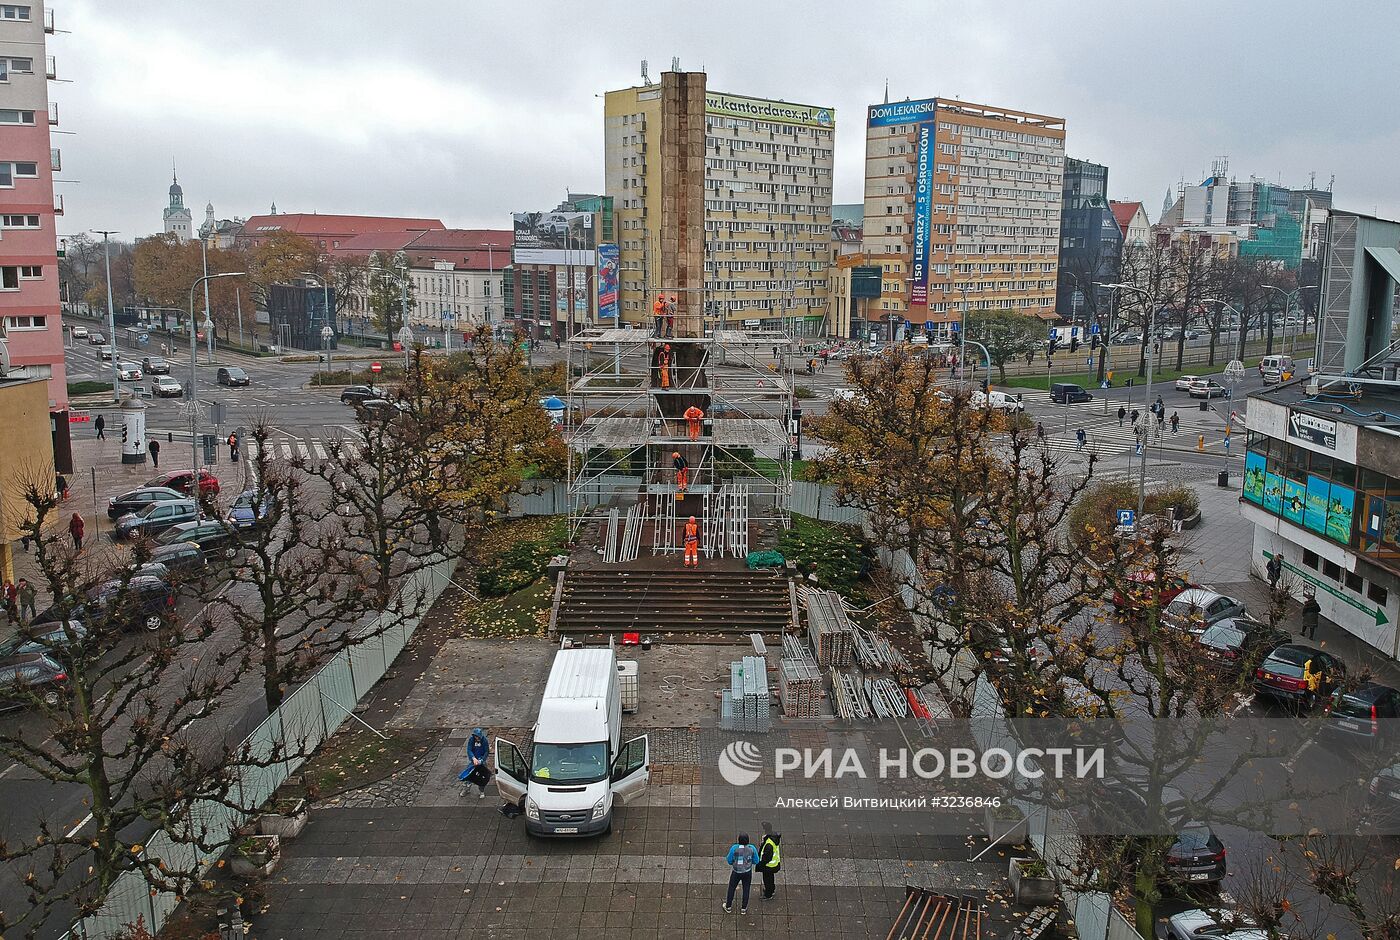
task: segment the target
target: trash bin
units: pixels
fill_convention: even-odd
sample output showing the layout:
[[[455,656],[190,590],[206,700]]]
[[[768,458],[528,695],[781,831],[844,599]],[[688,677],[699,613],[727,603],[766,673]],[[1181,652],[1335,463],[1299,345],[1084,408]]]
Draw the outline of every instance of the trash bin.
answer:
[[[1227,488],[1229,485],[1229,475],[1227,470],[1222,470],[1218,472],[1217,484],[1219,488]]]
[[[1204,399],[1199,404],[1199,410],[1204,412],[1209,410],[1209,399]]]

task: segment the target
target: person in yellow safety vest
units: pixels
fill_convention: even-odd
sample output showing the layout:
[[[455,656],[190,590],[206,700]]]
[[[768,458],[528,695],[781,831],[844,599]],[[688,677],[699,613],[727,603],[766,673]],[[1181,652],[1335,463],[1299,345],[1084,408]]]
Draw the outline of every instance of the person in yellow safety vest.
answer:
[[[692,515],[684,526],[684,549],[683,562],[685,567],[698,567],[699,530],[696,517]]]
[[[775,875],[781,868],[780,834],[775,832],[771,822],[762,822],[763,834],[760,844],[760,856],[757,868],[762,876],[762,899],[767,900],[772,899],[775,893]]]
[[[689,465],[687,460],[678,452],[673,452],[673,464],[676,474],[676,482],[679,492],[683,494],[686,490],[688,486],[689,476]]]
[[[1320,692],[1323,675],[1322,670],[1313,671],[1313,662],[1311,658],[1304,663],[1303,674],[1303,679],[1311,697],[1315,698]]]
[[[701,435],[701,422],[705,415],[704,411],[695,405],[691,405],[683,414],[683,416],[687,422],[688,435],[691,440],[698,440]]]
[[[663,326],[666,304],[664,295],[658,295],[653,305],[653,309],[655,324],[654,336],[660,339],[663,335]]]
[[[677,299],[675,295],[670,295],[665,311],[666,327],[666,334],[667,338],[674,338],[674,325]]]
[[[662,349],[658,351],[657,358],[658,375],[659,387],[665,389],[669,388],[671,383],[670,368],[672,355],[670,344],[665,344]]]

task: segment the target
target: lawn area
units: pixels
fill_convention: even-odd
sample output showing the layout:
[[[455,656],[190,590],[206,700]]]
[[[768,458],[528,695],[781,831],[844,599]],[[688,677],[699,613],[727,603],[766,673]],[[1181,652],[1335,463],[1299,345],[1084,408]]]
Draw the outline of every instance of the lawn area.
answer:
[[[469,602],[464,605],[466,620],[463,635],[481,638],[508,638],[524,636],[543,636],[548,627],[548,618],[553,602],[553,583],[548,577],[543,577],[522,589],[504,597],[487,599],[473,605]]]
[[[801,515],[793,515],[791,527],[780,536],[778,547],[785,559],[794,563],[800,575],[811,583],[826,589],[837,590],[848,597],[857,598],[864,596],[857,585],[873,564],[874,550],[855,527],[824,523]]]
[[[1052,374],[1048,380],[1046,375],[1009,375],[1006,382],[993,384],[1014,387],[1048,390],[1050,383],[1073,383],[1091,390],[1098,388],[1097,373]],[[1182,375],[1215,375],[1223,371],[1225,363],[1218,362],[1215,366],[1186,364],[1185,368],[1179,371],[1172,368],[1156,368],[1153,373],[1153,384],[1174,381]],[[1136,386],[1144,385],[1146,380],[1136,376],[1135,362],[1124,368],[1115,369],[1114,387],[1123,387],[1130,377]],[[1247,370],[1257,367],[1261,357],[1254,357],[1243,360]]]
[[[305,763],[301,772],[322,800],[349,790],[357,789],[392,775],[427,754],[437,743],[439,736],[436,732],[405,730],[391,732],[383,738],[355,722],[348,722]]]
[[[68,395],[77,396],[107,392],[111,392],[111,383],[89,380],[68,383],[67,388]]]

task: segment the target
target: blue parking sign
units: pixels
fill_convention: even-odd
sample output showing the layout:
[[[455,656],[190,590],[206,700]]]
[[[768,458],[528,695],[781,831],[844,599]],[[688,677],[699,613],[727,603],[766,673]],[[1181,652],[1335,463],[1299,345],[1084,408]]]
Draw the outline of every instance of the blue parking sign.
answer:
[[[1135,510],[1129,509],[1120,509],[1116,512],[1118,524],[1122,526],[1132,526],[1135,522]]]

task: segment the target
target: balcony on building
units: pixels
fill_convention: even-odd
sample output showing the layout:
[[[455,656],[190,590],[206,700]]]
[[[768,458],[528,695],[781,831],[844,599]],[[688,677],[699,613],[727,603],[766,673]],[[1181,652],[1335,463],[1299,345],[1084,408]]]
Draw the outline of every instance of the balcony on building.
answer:
[[[45,9],[44,14],[44,31],[48,34],[55,34],[55,21],[53,9]]]
[[[57,102],[50,102],[49,106],[48,123],[52,126],[57,126],[59,123],[59,112]]]
[[[54,213],[59,216],[64,215],[64,205],[63,196],[60,194],[55,194],[54,201]]]
[[[51,169],[54,173],[62,170],[61,151],[59,148],[51,148],[50,154],[51,158]]]
[[[53,56],[45,56],[45,74],[48,79],[56,79],[56,58]]]

